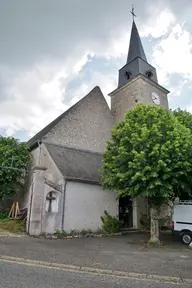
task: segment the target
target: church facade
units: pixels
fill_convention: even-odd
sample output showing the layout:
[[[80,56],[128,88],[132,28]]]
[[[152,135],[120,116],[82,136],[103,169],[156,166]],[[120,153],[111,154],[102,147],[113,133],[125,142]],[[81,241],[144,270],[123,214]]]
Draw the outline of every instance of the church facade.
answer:
[[[145,54],[135,22],[133,21],[130,41],[127,62],[119,71],[118,87],[108,95],[111,97],[111,110],[109,107],[99,87],[95,87],[91,92],[48,125],[33,137],[28,143],[33,157],[26,185],[27,188],[24,206],[28,208],[27,227],[27,232],[32,235],[36,235],[42,232],[53,233],[57,230],[63,230],[69,232],[72,230],[77,230],[90,229],[94,231],[101,227],[101,221],[100,217],[105,210],[124,221],[125,227],[139,228],[140,224],[140,218],[142,214],[147,214],[148,210],[147,204],[144,199],[136,199],[132,201],[129,197],[117,200],[115,192],[103,190],[100,184],[100,170],[102,162],[102,154],[105,152],[106,142],[110,137],[111,129],[116,123],[124,118],[124,114],[138,103],[160,105],[168,109],[168,105],[167,94],[170,92],[158,84],[156,69],[148,63]]]

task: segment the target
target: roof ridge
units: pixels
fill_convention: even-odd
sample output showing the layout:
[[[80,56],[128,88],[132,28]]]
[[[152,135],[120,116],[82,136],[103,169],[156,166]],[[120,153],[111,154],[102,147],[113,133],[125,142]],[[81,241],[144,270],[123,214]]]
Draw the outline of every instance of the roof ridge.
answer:
[[[57,144],[49,142],[44,141],[42,142],[46,145],[50,145],[59,147],[64,148],[71,150],[81,151],[84,152],[93,154],[97,154],[102,156],[104,154],[96,151],[80,148],[76,148],[71,146],[67,146],[59,144]]]

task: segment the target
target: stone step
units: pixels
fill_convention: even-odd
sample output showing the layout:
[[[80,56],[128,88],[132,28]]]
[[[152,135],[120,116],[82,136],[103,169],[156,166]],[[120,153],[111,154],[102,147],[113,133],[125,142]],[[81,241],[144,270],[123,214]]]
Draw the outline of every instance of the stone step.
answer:
[[[122,228],[120,231],[122,235],[126,235],[127,234],[141,232],[141,230],[140,229],[132,228]]]

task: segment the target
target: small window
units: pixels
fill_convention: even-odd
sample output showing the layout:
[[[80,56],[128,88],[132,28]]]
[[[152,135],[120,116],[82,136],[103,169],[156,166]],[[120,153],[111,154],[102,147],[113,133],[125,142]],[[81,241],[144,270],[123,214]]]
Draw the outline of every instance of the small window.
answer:
[[[45,211],[49,213],[54,213],[58,212],[58,194],[56,192],[52,191],[48,193],[46,197],[46,200]]]

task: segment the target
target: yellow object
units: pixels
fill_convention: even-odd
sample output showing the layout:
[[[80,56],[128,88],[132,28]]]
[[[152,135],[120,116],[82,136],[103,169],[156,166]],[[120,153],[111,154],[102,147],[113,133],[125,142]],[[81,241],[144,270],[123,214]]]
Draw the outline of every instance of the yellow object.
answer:
[[[18,201],[14,201],[10,210],[8,218],[11,219],[18,219],[18,217],[20,213],[20,211]]]

